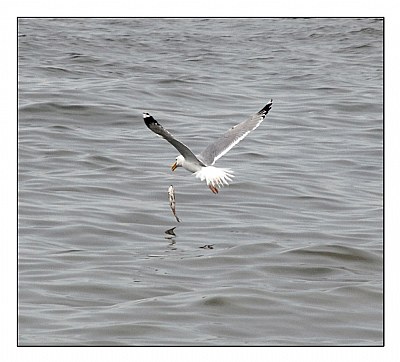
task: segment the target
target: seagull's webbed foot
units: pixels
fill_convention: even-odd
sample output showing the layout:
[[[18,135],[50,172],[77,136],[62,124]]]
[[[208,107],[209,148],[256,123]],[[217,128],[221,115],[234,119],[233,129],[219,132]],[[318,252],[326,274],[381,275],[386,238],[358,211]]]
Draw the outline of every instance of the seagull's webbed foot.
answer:
[[[217,188],[211,184],[210,183],[209,188],[214,194],[218,194],[218,188]]]

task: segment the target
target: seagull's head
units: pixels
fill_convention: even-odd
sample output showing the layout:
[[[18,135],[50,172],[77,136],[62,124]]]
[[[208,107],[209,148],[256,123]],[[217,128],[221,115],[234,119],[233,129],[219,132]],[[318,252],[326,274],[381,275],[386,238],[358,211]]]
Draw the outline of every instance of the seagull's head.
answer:
[[[176,160],[171,166],[171,170],[174,171],[177,167],[181,167],[183,166],[184,158],[182,155],[179,155],[176,159]]]

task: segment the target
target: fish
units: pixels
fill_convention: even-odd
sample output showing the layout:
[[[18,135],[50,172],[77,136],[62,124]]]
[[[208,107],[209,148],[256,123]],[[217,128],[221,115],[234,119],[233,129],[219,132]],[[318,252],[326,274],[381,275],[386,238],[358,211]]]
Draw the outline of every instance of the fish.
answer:
[[[180,220],[176,214],[176,204],[175,191],[173,185],[170,185],[168,189],[169,201],[170,207],[178,223]]]

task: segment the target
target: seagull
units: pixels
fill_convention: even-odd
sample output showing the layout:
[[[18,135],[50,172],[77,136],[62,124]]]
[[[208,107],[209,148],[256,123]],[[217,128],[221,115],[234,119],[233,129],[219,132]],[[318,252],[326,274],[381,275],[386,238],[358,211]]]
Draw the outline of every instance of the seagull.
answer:
[[[272,106],[272,98],[261,110],[253,115],[248,119],[231,128],[218,139],[206,147],[201,153],[196,156],[186,145],[176,139],[169,131],[164,128],[147,112],[143,113],[144,122],[149,129],[166,140],[179,151],[180,155],[176,159],[171,168],[173,172],[177,167],[181,167],[193,173],[195,177],[203,181],[205,180],[208,187],[216,195],[219,188],[232,182],[233,174],[232,170],[213,166],[217,160],[224,155],[243,139],[253,130],[257,128],[265,118]]]

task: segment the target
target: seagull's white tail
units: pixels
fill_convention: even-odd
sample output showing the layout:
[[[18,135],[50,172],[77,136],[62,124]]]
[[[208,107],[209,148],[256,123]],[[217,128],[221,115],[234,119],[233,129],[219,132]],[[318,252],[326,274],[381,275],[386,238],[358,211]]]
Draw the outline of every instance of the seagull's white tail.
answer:
[[[234,177],[233,172],[229,169],[218,168],[213,166],[207,166],[200,168],[202,169],[194,173],[195,177],[200,179],[202,181],[206,180],[207,186],[220,187],[230,184],[227,182],[231,182],[233,177]]]

